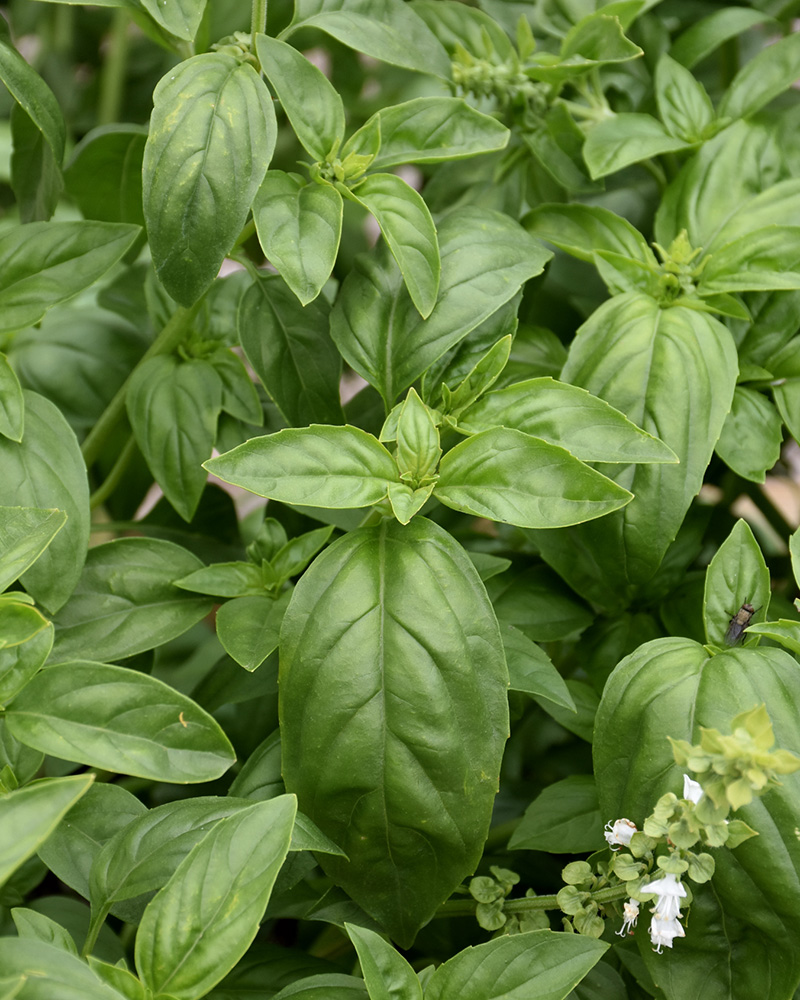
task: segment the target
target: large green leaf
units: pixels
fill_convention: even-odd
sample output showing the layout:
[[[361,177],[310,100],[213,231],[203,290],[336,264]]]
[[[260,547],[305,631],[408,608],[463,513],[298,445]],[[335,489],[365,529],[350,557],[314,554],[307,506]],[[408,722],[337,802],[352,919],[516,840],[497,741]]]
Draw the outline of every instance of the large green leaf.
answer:
[[[193,304],[215,278],[222,262],[235,243],[271,159],[277,133],[274,111],[268,89],[252,66],[220,51],[194,56],[172,70],[157,84],[143,164],[143,200],[149,240],[157,275],[171,296],[186,306]]]
[[[708,642],[721,646],[734,643],[728,634],[729,622],[744,604],[756,607],[757,620],[764,621],[768,616],[768,607],[770,595],[770,573],[754,535],[746,521],[740,519],[735,524],[728,537],[717,550],[707,569],[703,606],[705,629]]]
[[[770,19],[768,15],[760,11],[741,7],[728,7],[715,11],[693,24],[676,39],[670,50],[670,55],[683,65],[690,69],[728,40],[753,27]]]
[[[76,147],[65,170],[65,181],[68,193],[74,198],[85,217],[110,222],[124,222],[144,225],[141,170],[147,130],[141,126],[114,124],[100,127],[89,132]]]
[[[147,907],[136,938],[136,967],[145,985],[154,995],[165,994],[180,1000],[195,1000],[206,995],[243,956],[256,934],[277,875],[288,851],[297,804],[293,796],[282,796],[265,802],[253,804],[218,822],[183,861],[167,884]]]
[[[631,493],[578,460],[565,449],[516,430],[495,427],[466,438],[442,458],[434,494],[443,504],[468,513],[528,528],[555,528],[587,521],[619,509],[632,500]]]
[[[576,934],[555,933],[549,930],[539,930],[512,935],[505,935],[480,945],[463,950],[437,968],[424,991],[426,1000],[503,1000],[514,998],[529,1000],[562,1000],[598,961],[608,947],[606,943]]]
[[[604,844],[603,827],[594,779],[588,775],[573,774],[546,787],[529,806],[509,841],[509,850],[532,850],[545,851],[558,854],[575,853],[598,850]]]
[[[781,419],[774,405],[761,393],[748,387],[736,386],[731,410],[727,417],[715,449],[718,456],[737,474],[753,482],[764,483],[767,473],[779,459],[783,436]]]
[[[656,266],[656,257],[642,234],[625,218],[601,206],[577,204],[545,204],[538,206],[525,216],[523,221],[526,229],[534,235],[587,262],[593,263],[595,251],[605,250],[620,254],[650,265]]]
[[[0,885],[6,882],[9,876],[44,842],[71,807],[87,790],[92,782],[94,775],[81,775],[73,777],[41,779],[0,797]],[[7,967],[0,965],[5,973]]]
[[[81,574],[89,539],[89,495],[86,470],[76,437],[59,410],[49,400],[25,389],[26,428],[21,444],[0,436],[0,466],[4,470],[0,482],[0,503],[43,509],[57,508],[67,515],[66,523],[23,575],[23,583],[30,594],[51,612],[58,610],[71,594]]]
[[[355,947],[371,1000],[422,1000],[423,993],[420,981],[412,968],[403,956],[373,930],[345,923],[345,928]]]
[[[35,222],[7,229],[0,237],[0,332],[13,332],[38,322],[49,309],[90,286],[116,264],[133,244],[140,231],[138,226],[90,221],[74,222]]]
[[[329,335],[327,308],[319,302],[302,306],[287,285],[276,276],[266,276],[255,280],[242,298],[237,315],[239,338],[246,357],[289,425],[303,426],[309,423],[340,423],[343,419],[339,396],[341,359]]]
[[[130,774],[154,780],[181,783],[209,781],[223,774],[235,760],[233,749],[217,722],[192,700],[153,677],[127,668],[86,661],[71,661],[41,671],[5,712],[10,732],[26,744],[63,759],[74,760],[114,772]]]
[[[6,27],[0,34],[0,79],[50,147],[56,166],[60,167],[63,159],[66,139],[66,127],[58,101],[50,88],[40,76],[13,47]]]
[[[440,224],[438,233],[442,267],[438,301],[427,320],[421,319],[402,283],[401,275],[385,245],[372,253],[358,257],[331,314],[331,335],[348,363],[379,391],[390,409],[397,397],[429,366],[514,296],[523,283],[542,271],[551,254],[509,217],[478,208],[460,208],[449,213]]]
[[[686,638],[661,638],[645,644],[618,665],[606,685],[595,726],[594,757],[601,812],[607,820],[625,816],[639,825],[664,792],[682,793],[682,773],[673,760],[667,736],[699,743],[700,726],[729,732],[732,717],[761,703],[767,704],[779,748],[797,747],[796,705],[800,696],[800,676],[795,659],[781,649],[739,648],[712,655],[702,646]],[[646,938],[641,943],[642,956],[667,1000],[699,1000],[713,996],[733,1000],[749,1000],[755,995],[767,1000],[791,998],[800,980],[800,955],[793,945],[800,930],[800,844],[795,833],[800,805],[800,777],[796,773],[736,814],[760,834],[733,850],[715,851],[716,870],[711,884],[692,887],[694,897],[685,937],[662,955],[654,955]]]
[[[731,404],[738,370],[735,348],[729,330],[710,316],[678,306],[662,310],[650,296],[632,293],[618,296],[603,304],[582,326],[571,347],[562,378],[601,397],[626,415],[638,426],[665,442],[680,459],[680,465],[603,466],[602,471],[635,494],[633,502],[596,525],[581,525],[566,532],[537,533],[536,540],[545,559],[579,592],[606,607],[623,607],[641,585],[654,575],[699,488]]]
[[[159,539],[123,538],[97,546],[89,551],[84,571],[72,597],[56,617],[56,641],[53,656],[59,659],[90,656],[100,660],[121,659],[162,644],[182,634],[210,611],[211,601],[176,588],[172,582],[203,566],[198,558],[174,543]]]
[[[486,835],[508,723],[506,691],[508,682],[500,634],[484,589],[469,558],[441,527],[418,517],[405,527],[390,521],[350,533],[326,549],[299,581],[285,618],[281,638],[280,708],[284,775],[288,789],[297,792],[301,808],[351,859],[319,857],[325,870],[404,947],[410,944],[419,928],[478,861]]]
[[[171,504],[186,521],[190,521],[197,509],[207,478],[201,463],[210,457],[216,436],[217,420],[221,408],[223,387],[222,380],[212,364],[203,359],[182,360],[172,355],[158,355],[145,361],[137,367],[131,378],[126,396],[128,416],[137,442],[156,480]]]
[[[758,291],[800,288],[800,226],[773,225],[762,228],[756,228],[725,245],[719,246],[719,236],[715,241],[716,246],[710,254],[698,285],[700,295],[746,291]]]
[[[690,147],[685,140],[670,135],[659,121],[649,115],[637,113],[620,113],[595,125],[588,134],[584,147],[584,156],[592,178],[596,179],[618,171],[625,167],[660,154],[679,151]]]
[[[350,196],[370,212],[378,223],[384,238],[400,268],[406,286],[417,310],[423,318],[429,317],[436,303],[441,271],[440,257],[434,222],[421,195],[397,175],[385,173],[373,173],[350,190]]]
[[[20,992],[15,995],[19,1000],[131,1000],[128,996],[102,981],[85,962],[53,944],[33,939],[25,940],[18,937],[2,937],[0,941],[0,967],[4,974],[25,976],[25,984]]]
[[[262,496],[288,503],[333,508],[368,507],[386,497],[389,484],[400,479],[397,467],[390,453],[371,435],[357,427],[312,425],[306,428],[286,429],[274,434],[252,439],[224,454],[205,463],[205,467],[220,478]]]
[[[66,522],[67,518],[64,511],[56,509],[43,509],[27,507],[0,507],[0,588],[0,592],[4,590],[22,574],[43,553]]]
[[[275,267],[303,305],[315,299],[330,276],[338,253],[342,225],[343,201],[341,194],[330,184],[307,182],[299,175],[276,170],[268,170],[253,204],[253,214],[260,243],[269,262]]]
[[[664,443],[643,431],[608,403],[575,386],[544,377],[513,384],[504,389],[487,393],[459,418],[459,429],[474,433],[497,425],[518,430],[566,449],[582,461],[618,463],[669,463],[677,461],[676,455]]]
[[[374,58],[426,74],[434,74],[444,79],[450,79],[450,65],[445,52],[433,34],[408,5],[400,0],[296,0],[293,20],[286,33],[295,31],[303,27],[314,27],[327,33],[345,45]]]
[[[746,63],[737,73],[719,105],[720,117],[744,118],[754,113],[793,85],[800,76],[800,35],[793,33],[766,47]]]

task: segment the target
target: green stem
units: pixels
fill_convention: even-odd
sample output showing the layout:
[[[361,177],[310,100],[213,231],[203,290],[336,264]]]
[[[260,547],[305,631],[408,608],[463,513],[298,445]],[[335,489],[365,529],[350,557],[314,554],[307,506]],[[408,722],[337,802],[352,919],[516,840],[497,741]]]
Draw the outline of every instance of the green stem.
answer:
[[[254,54],[256,50],[256,36],[260,33],[266,33],[267,13],[267,0],[252,0],[251,29],[251,47]]]
[[[90,508],[93,509],[101,505],[113,492],[119,484],[135,452],[136,444],[134,436],[130,435],[128,440],[109,473],[104,481],[90,496]]]
[[[129,16],[126,8],[117,8],[113,14],[108,46],[101,74],[100,85],[100,99],[98,111],[98,124],[103,125],[118,121],[121,115],[129,44],[128,38]]]
[[[660,191],[664,191],[667,184],[667,179],[663,170],[656,162],[651,159],[647,159],[642,161],[641,162],[641,166],[645,168],[655,179],[659,186]]]
[[[93,914],[81,952],[82,957],[86,958],[91,952],[95,944],[106,917],[110,910],[110,905],[106,905],[97,912]]]
[[[96,461],[110,434],[124,414],[127,390],[134,374],[145,361],[155,356],[169,353],[182,341],[193,318],[200,305],[201,299],[190,308],[180,307],[145,353],[132,372],[117,392],[83,443],[81,450],[88,469]]]
[[[560,909],[557,895],[544,895],[534,897],[511,900],[506,900],[503,905],[503,913],[508,914],[515,914],[553,909]],[[435,919],[460,916],[474,916],[478,904],[476,900],[470,899],[449,900],[439,907],[434,915]],[[625,898],[629,895],[627,888],[624,884],[600,889],[591,894],[591,898],[599,904],[603,904]]]

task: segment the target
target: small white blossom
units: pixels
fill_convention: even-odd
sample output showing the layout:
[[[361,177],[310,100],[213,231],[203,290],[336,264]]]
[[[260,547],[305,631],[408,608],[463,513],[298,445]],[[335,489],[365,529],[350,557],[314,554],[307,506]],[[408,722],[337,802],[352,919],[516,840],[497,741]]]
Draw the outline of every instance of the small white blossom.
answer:
[[[680,899],[687,895],[686,889],[674,873],[667,873],[662,877],[642,886],[641,892],[657,894],[656,906],[651,909],[653,916],[649,930],[652,942],[657,952],[661,953],[662,946],[672,947],[673,938],[685,936],[685,931],[679,922],[680,908]]]
[[[699,802],[704,793],[701,785],[692,779],[688,775],[684,775],[684,779],[683,798],[695,803]]]
[[[626,818],[620,818],[613,822],[606,822],[604,836],[612,850],[619,849],[613,845],[629,846],[632,836],[637,830],[636,825]]]
[[[633,934],[633,929],[636,925],[639,913],[639,902],[631,897],[624,905],[623,910],[624,920],[623,925],[620,931],[616,932],[619,936],[623,936],[627,933]]]

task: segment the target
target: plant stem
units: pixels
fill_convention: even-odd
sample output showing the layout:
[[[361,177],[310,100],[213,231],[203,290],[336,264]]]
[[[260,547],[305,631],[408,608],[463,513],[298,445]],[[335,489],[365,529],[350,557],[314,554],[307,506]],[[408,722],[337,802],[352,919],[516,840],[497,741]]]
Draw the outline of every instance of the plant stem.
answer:
[[[124,414],[127,390],[134,374],[145,361],[155,356],[169,353],[182,341],[190,324],[200,305],[201,299],[190,308],[179,307],[156,339],[150,346],[118,391],[84,441],[81,450],[88,469],[95,462],[111,432]]]
[[[267,0],[252,0],[251,29],[251,47],[254,54],[256,47],[256,35],[260,33],[266,33],[267,13]]]
[[[101,505],[117,487],[136,449],[136,442],[132,433],[103,483],[90,495],[90,508],[93,509]]]
[[[98,111],[98,124],[103,125],[118,121],[121,115],[124,86],[127,68],[129,15],[124,8],[117,8],[113,14],[107,50],[102,70],[100,84],[100,99]]]
[[[503,905],[503,912],[509,914],[531,912],[552,909],[560,909],[557,895],[543,895],[534,897],[506,900]],[[474,916],[478,904],[476,900],[471,898],[447,901],[439,907],[434,915],[434,919],[458,916]],[[591,894],[591,898],[596,902],[601,904],[625,898],[629,895],[625,884],[616,886],[611,886],[600,889]]]

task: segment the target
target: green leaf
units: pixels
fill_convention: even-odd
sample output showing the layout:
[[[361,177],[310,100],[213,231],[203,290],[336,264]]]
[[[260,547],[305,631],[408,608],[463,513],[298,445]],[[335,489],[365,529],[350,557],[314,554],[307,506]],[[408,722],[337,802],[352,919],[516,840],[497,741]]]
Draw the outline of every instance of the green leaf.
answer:
[[[57,757],[157,781],[184,783],[209,781],[223,774],[236,759],[232,747],[217,723],[192,700],[153,677],[131,669],[87,661],[72,661],[48,668],[31,681],[5,713],[10,732],[26,744]]]
[[[184,61],[162,78],[153,93],[154,105],[143,161],[143,200],[149,240],[158,278],[172,297],[185,306],[191,306],[213,281],[240,233],[271,158],[278,131],[268,89],[252,66],[222,52],[200,54]]]
[[[279,578],[283,580],[302,572],[308,564],[329,539],[333,531],[332,525],[310,531],[289,540],[272,556],[272,565]]]
[[[16,907],[11,910],[11,915],[17,930],[20,939],[34,940],[51,944],[70,954],[77,955],[77,949],[74,941],[69,932],[55,921],[43,914],[31,909],[23,907]]]
[[[435,484],[431,483],[426,486],[414,489],[403,483],[397,483],[389,484],[388,497],[393,512],[397,520],[402,524],[407,524],[415,514],[419,512],[432,495]]]
[[[12,594],[5,594],[5,600],[0,600],[0,650],[21,645],[33,639],[36,635],[49,626],[49,622],[41,614],[38,610],[26,603],[12,600]]]
[[[222,383],[222,393],[221,406],[223,410],[239,420],[259,426],[264,423],[264,415],[257,389],[240,356],[232,350],[222,346],[206,358],[213,366]]]
[[[27,975],[21,974],[18,976],[6,977],[0,978],[0,1000],[14,1000],[19,994],[27,980]]]
[[[61,823],[38,851],[40,858],[59,879],[88,900],[90,896],[90,873],[94,862],[105,844],[119,831],[147,812],[146,806],[130,792],[116,784],[102,782],[92,784],[88,791],[70,811],[68,823]]]
[[[703,611],[707,641],[721,647],[725,645],[730,620],[745,603],[755,606],[762,622],[766,617],[770,596],[770,574],[758,544],[747,522],[739,518],[727,538],[717,550],[707,569],[703,605]]]
[[[55,211],[64,188],[64,182],[61,170],[52,148],[33,120],[20,105],[15,105],[11,112],[11,127],[13,147],[11,158],[11,182],[22,223],[49,220]]]
[[[702,141],[715,117],[714,109],[703,85],[683,66],[664,52],[658,61],[654,79],[659,115],[669,134],[690,143]]]
[[[343,44],[381,61],[445,79],[450,78],[450,63],[444,50],[430,30],[408,5],[400,0],[296,0],[294,16],[287,32],[294,32],[303,27],[315,27],[335,38]]]
[[[746,63],[738,72],[721,100],[719,107],[719,117],[745,118],[757,111],[793,85],[800,76],[800,37],[796,34],[789,35],[767,46]]]
[[[166,540],[141,538],[118,539],[93,548],[89,551],[84,571],[72,597],[56,618],[56,639],[53,656],[60,660],[89,655],[102,660],[120,659],[160,645],[182,634],[209,612],[211,602],[175,588],[174,581],[201,567],[200,560],[182,547]]]
[[[264,595],[265,586],[261,569],[251,562],[236,561],[238,562],[218,563],[195,570],[182,578],[174,581],[173,585],[185,590],[220,597],[231,598],[249,595]]]
[[[66,513],[67,522],[57,535],[54,522],[36,532],[31,524],[33,545],[40,550],[33,558],[30,550],[14,557],[15,565],[8,572],[17,573],[23,559],[29,568],[24,572],[22,582],[28,592],[51,612],[61,607],[72,592],[81,574],[89,539],[89,495],[86,468],[74,433],[56,406],[38,394],[24,390],[26,428],[21,444],[0,436],[0,468],[4,469],[0,483],[0,504],[42,509],[58,508],[63,515],[54,515],[56,522]],[[48,543],[44,540],[49,532],[56,536]]]
[[[460,47],[479,57],[507,62],[513,61],[514,50],[508,35],[499,22],[482,10],[446,0],[414,0],[413,8],[432,30],[452,57]]]
[[[703,481],[703,477],[731,404],[738,369],[735,349],[729,330],[709,315],[677,306],[662,310],[650,296],[628,293],[605,302],[581,328],[570,349],[570,355],[562,373],[563,379],[605,399],[645,431],[662,440],[678,455],[681,465],[649,464],[602,469],[635,496],[622,512],[609,515],[600,525],[582,525],[567,532],[536,533],[542,556],[580,593],[604,607],[624,608],[637,588],[653,577]]]
[[[0,507],[0,592],[4,590],[28,569],[44,552],[67,521],[66,513],[62,510],[25,507]]]
[[[411,943],[418,929],[477,863],[487,831],[507,729],[506,670],[500,637],[486,593],[467,555],[442,528],[418,516],[406,527],[391,521],[350,533],[327,548],[297,584],[282,628],[280,677],[283,768],[287,788],[298,793],[301,809],[351,858],[349,862],[327,856],[318,859],[325,870],[404,947]]]
[[[144,224],[141,167],[148,130],[142,126],[113,124],[99,127],[89,132],[75,148],[65,170],[64,179],[68,193],[77,203],[84,217],[109,222]]]
[[[330,276],[337,256],[341,235],[343,208],[342,196],[331,184],[305,182],[301,176],[277,170],[268,170],[253,203],[253,214],[260,243],[266,256],[304,306],[315,299]]]
[[[49,655],[53,645],[54,631],[52,624],[48,623],[28,641],[16,646],[8,644],[0,650],[0,705],[7,705],[23,689],[43,665]]]
[[[0,37],[0,78],[12,96],[41,134],[51,150],[56,168],[60,167],[63,160],[66,136],[66,127],[58,101],[50,88],[40,76],[13,47],[9,36],[5,31]]]
[[[99,979],[84,961],[49,943],[4,936],[0,941],[0,966],[5,974],[25,976],[25,984],[21,992],[17,994],[20,1000],[104,1000],[129,1000],[125,995]]]
[[[660,154],[685,150],[691,145],[687,142],[669,135],[659,121],[647,114],[633,113],[620,113],[595,125],[588,134],[584,148],[584,156],[592,178],[597,179],[618,171],[625,167]]]
[[[228,795],[260,801],[276,797],[285,791],[281,775],[281,753],[280,730],[275,730],[272,734],[259,744],[250,755],[233,781],[228,791]]]
[[[303,306],[279,277],[268,276],[254,281],[241,300],[237,316],[239,338],[247,359],[287,422],[294,426],[304,426],[309,422],[340,423],[343,419],[339,396],[341,359],[329,335],[327,308],[318,302]]]
[[[800,622],[784,619],[776,621],[764,621],[748,626],[747,635],[763,636],[781,645],[795,655],[800,654]]]
[[[574,702],[563,679],[546,654],[523,632],[509,624],[501,623],[501,632],[509,673],[511,690],[524,692],[534,697],[543,697],[570,710],[575,711]]]
[[[403,287],[399,273],[386,247],[357,258],[355,267],[345,281],[331,316],[331,334],[345,360],[380,392],[390,410],[396,398],[434,362],[513,297],[524,282],[542,271],[551,254],[509,217],[477,208],[458,208],[449,213],[440,224],[438,232],[442,270],[437,303],[427,321],[421,319]]]
[[[371,1000],[422,1000],[423,994],[421,984],[414,971],[405,958],[378,934],[371,930],[346,923],[345,929],[356,949],[368,992]]]
[[[297,804],[293,796],[283,796],[266,802],[254,804],[217,823],[182,862],[168,883],[147,907],[136,938],[136,968],[146,987],[156,994],[164,993],[179,1000],[192,1000],[205,996],[243,956],[256,934],[277,875],[288,851]]]
[[[140,5],[152,17],[154,21],[175,37],[190,42],[194,40],[200,26],[207,0],[172,0],[167,4],[154,0],[137,0]]]
[[[509,840],[509,850],[536,850],[559,854],[591,852],[604,845],[603,826],[594,779],[590,776],[576,774],[547,786],[531,804]]]
[[[539,1000],[562,1000],[598,961],[609,945],[578,934],[555,933],[549,930],[536,930],[509,936],[505,935],[480,945],[463,950],[437,968],[430,980],[425,991],[426,1000],[447,1000],[458,997],[462,1000],[503,1000],[507,997],[535,997]]]
[[[675,763],[666,736],[698,743],[702,726],[730,733],[731,719],[744,709],[767,703],[778,747],[795,746],[797,700],[800,696],[800,677],[795,659],[781,649],[735,648],[711,656],[701,645],[684,638],[661,638],[645,644],[619,664],[607,682],[595,725],[594,766],[603,817],[629,816],[634,822],[649,814],[660,796],[669,791],[681,795],[682,771]],[[648,945],[641,953],[651,973],[676,998],[702,994],[741,998],[759,994],[766,1000],[780,1000],[793,994],[800,976],[800,958],[791,947],[800,929],[800,844],[794,832],[800,801],[800,781],[795,774],[735,814],[760,834],[734,849],[715,851],[716,870],[710,886],[692,886],[691,923],[675,952],[654,956]],[[726,934],[717,931],[724,919]]]
[[[274,996],[273,1000],[370,1000],[362,980],[355,977],[334,973],[310,976],[287,986]]]
[[[575,386],[548,378],[528,380],[488,394],[467,410],[459,420],[459,429],[472,433],[498,426],[515,429],[566,449],[582,461],[599,461],[613,463],[675,463],[677,458],[670,448],[661,441],[637,427],[626,416],[604,401]]]
[[[800,227],[774,225],[752,231],[725,245],[717,248],[710,254],[698,285],[698,294],[723,293],[756,290],[791,289],[800,288]]]
[[[73,777],[40,779],[0,797],[0,885],[4,884],[12,873],[47,839],[70,808],[87,790],[93,781],[94,775],[81,775]],[[10,967],[0,963],[3,972],[11,971]]]
[[[397,467],[391,455],[373,436],[357,427],[313,425],[307,428],[286,429],[274,434],[252,439],[232,450],[207,462],[204,467],[218,477],[259,495],[294,504],[338,508],[364,507],[374,504],[386,496],[389,483],[398,480]]]
[[[492,578],[489,582],[487,589],[501,624],[513,625],[535,642],[546,642],[573,637],[588,627],[593,621],[593,615],[587,608],[549,567],[540,564],[520,571],[511,571]]]
[[[341,98],[325,75],[298,50],[278,39],[259,34],[256,38],[256,48],[263,70],[274,90],[300,143],[315,160],[324,162],[336,156],[345,134],[345,115]]]
[[[670,50],[670,55],[681,64],[690,69],[713,52],[727,41],[757,25],[771,20],[768,14],[750,8],[734,7],[728,7],[715,11],[693,24],[676,39]]]
[[[6,356],[0,352],[0,434],[18,443],[22,440],[24,424],[24,401],[21,387],[19,381]]]
[[[364,207],[374,216],[389,247],[400,269],[412,300],[424,320],[430,315],[436,303],[441,271],[441,263],[434,222],[422,197],[400,177],[392,174],[377,173],[369,175],[350,191],[351,197]]]
[[[443,457],[434,494],[443,504],[482,517],[530,528],[556,528],[603,516],[631,502],[630,493],[576,459],[566,450],[518,431],[497,427],[477,434],[460,443]]]
[[[222,402],[222,380],[212,364],[202,359],[181,360],[171,355],[159,355],[146,360],[138,366],[131,377],[126,396],[127,411],[136,440],[156,480],[171,504],[186,521],[190,521],[197,509],[207,478],[201,463],[211,455],[216,435],[217,421]]]
[[[655,267],[657,263],[655,256],[642,234],[625,218],[601,206],[576,204],[546,204],[538,206],[526,215],[523,221],[525,228],[534,235],[587,262],[594,263],[594,253],[601,250],[611,251]]]
[[[783,436],[781,418],[772,403],[761,393],[746,387],[736,386],[731,410],[727,417],[715,449],[718,456],[737,474],[753,482],[764,483],[767,473],[779,459]]]
[[[114,266],[132,246],[140,231],[136,226],[90,221],[74,222],[35,222],[7,229],[0,237],[0,333],[13,332],[38,322],[48,310],[87,288]]]
[[[287,590],[276,600],[266,596],[247,596],[228,601],[218,609],[216,617],[217,634],[226,652],[241,666],[250,671],[255,671],[278,646],[281,624],[291,594]]]
[[[370,165],[371,170],[381,170],[407,163],[430,163],[456,160],[506,148],[510,134],[507,128],[494,118],[471,107],[462,98],[446,97],[421,97],[403,103],[380,109],[348,140],[342,151],[342,158],[352,151],[361,155],[369,152],[368,139],[377,123],[380,129],[380,149]]]

